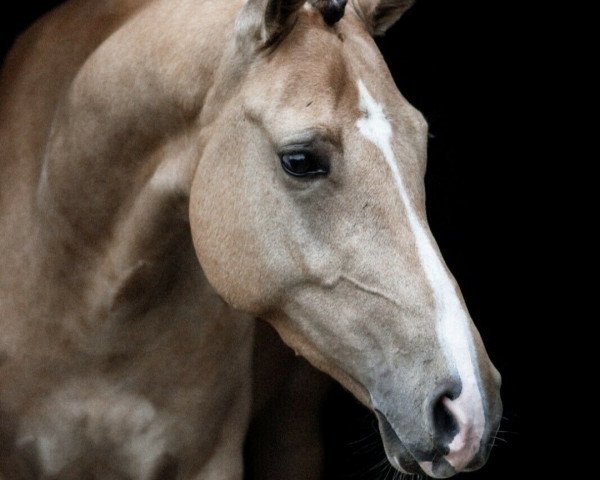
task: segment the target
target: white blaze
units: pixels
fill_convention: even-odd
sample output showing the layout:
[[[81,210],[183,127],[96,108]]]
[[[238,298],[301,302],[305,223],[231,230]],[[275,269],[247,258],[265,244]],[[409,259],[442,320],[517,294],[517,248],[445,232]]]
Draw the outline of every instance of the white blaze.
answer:
[[[485,421],[482,397],[478,386],[478,373],[475,365],[473,341],[469,326],[469,318],[458,296],[453,283],[433,242],[431,236],[418,217],[412,205],[397,164],[391,144],[392,136],[392,128],[384,113],[382,106],[375,101],[361,80],[358,80],[358,87],[360,98],[360,109],[366,115],[357,121],[357,126],[361,133],[381,150],[395,181],[402,202],[405,208],[423,269],[435,297],[437,334],[447,359],[456,369],[462,384],[462,389],[458,398],[452,401],[448,399],[444,403],[458,423],[460,430],[449,446],[451,452],[444,457],[457,470],[464,468],[479,449],[479,444],[484,431]],[[426,469],[430,465],[423,465]]]

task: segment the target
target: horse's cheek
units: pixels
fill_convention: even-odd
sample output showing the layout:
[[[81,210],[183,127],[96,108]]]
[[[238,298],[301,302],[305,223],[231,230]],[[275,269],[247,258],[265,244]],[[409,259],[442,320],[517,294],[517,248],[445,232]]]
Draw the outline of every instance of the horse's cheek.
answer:
[[[240,202],[228,194],[238,186],[229,185],[225,187],[213,188],[211,179],[197,176],[192,187],[190,203],[190,222],[195,251],[202,268],[209,282],[226,302],[235,308],[256,315],[271,308],[277,293],[273,287],[279,282],[273,276],[273,272],[265,268],[263,260],[264,250],[260,249],[256,222],[244,216],[244,212]]]

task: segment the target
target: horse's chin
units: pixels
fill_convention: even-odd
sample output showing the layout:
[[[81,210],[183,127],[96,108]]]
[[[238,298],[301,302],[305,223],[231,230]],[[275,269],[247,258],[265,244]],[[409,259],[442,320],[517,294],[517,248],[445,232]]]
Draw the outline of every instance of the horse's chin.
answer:
[[[383,413],[377,410],[375,410],[379,425],[385,451],[388,460],[393,467],[404,474],[413,475],[424,475],[435,478],[449,478],[457,473],[452,466],[445,461],[437,461],[435,466],[430,462],[418,462],[416,459],[399,437]]]
[[[418,463],[398,436],[386,418],[384,414],[377,410],[374,410],[378,419],[380,431],[386,455],[391,465],[396,469],[403,473],[411,475],[424,474]]]

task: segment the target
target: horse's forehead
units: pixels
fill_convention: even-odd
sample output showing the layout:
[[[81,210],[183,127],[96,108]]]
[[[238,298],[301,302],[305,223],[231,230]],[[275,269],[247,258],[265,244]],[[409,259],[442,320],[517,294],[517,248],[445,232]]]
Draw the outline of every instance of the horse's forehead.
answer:
[[[269,96],[283,106],[293,106],[297,103],[302,104],[307,97],[338,109],[349,108],[357,113],[357,104],[359,100],[357,85],[359,81],[364,82],[377,96],[380,101],[393,109],[406,102],[399,93],[378,48],[370,35],[356,21],[344,19],[333,28],[324,26],[318,16],[310,11],[304,11],[297,25],[286,39],[279,45],[275,54],[262,68],[262,77],[259,82],[261,89],[268,85]],[[342,97],[349,97],[345,103],[341,101]],[[270,81],[265,85],[265,78]]]
[[[324,30],[318,26],[302,24],[296,27],[277,50],[266,66],[269,76],[278,83],[282,83],[288,91],[293,92],[303,91],[326,94],[330,92],[339,91],[350,75],[342,41],[333,32]]]
[[[249,92],[249,104],[257,115],[263,119],[272,133],[281,132],[282,136],[293,131],[318,127],[334,132],[350,134],[354,141],[364,143],[355,126],[364,113],[360,106],[359,82],[366,85],[393,124],[397,140],[407,136],[412,137],[426,130],[426,125],[420,113],[411,106],[399,92],[383,58],[371,36],[356,21],[343,19],[335,28],[325,27],[319,17],[309,10],[303,12],[299,21],[288,37],[278,46],[274,54],[257,69],[258,75]]]

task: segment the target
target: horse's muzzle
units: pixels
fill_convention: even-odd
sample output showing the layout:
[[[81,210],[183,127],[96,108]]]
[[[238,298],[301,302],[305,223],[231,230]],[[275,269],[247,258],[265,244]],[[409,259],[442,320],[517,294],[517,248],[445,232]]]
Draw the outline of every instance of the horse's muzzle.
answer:
[[[423,419],[413,418],[411,423],[423,422],[422,432],[417,428],[409,428],[410,432],[397,431],[381,411],[375,409],[386,454],[390,462],[396,469],[409,474],[424,474],[436,478],[448,478],[460,472],[474,471],[482,467],[486,462],[491,449],[491,440],[495,435],[499,426],[502,409],[499,397],[493,402],[493,406],[488,406],[483,433],[477,435],[477,425],[473,423],[473,416],[465,406],[454,400],[460,390],[460,386],[446,383],[426,403]],[[400,433],[406,437],[401,440]]]

